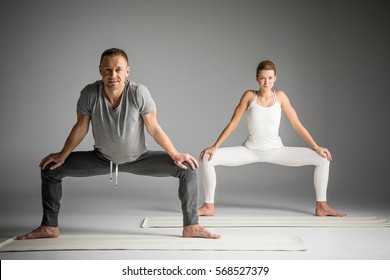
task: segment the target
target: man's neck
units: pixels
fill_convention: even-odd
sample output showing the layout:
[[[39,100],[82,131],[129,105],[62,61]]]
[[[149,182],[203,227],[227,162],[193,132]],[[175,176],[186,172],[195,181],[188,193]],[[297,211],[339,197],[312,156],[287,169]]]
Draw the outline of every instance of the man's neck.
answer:
[[[119,104],[124,90],[124,87],[123,87],[116,89],[107,88],[105,87],[104,89],[107,99],[112,107],[113,108],[115,109]]]

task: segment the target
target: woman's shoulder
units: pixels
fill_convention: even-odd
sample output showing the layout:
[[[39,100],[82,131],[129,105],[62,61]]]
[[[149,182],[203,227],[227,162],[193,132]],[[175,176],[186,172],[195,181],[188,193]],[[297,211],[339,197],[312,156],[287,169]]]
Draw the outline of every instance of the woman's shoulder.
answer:
[[[279,103],[282,107],[289,106],[291,106],[290,100],[286,93],[282,90],[275,90],[275,94],[277,99]]]
[[[239,104],[237,105],[237,109],[238,107],[247,109],[250,105],[253,102],[254,98],[255,91],[251,90],[246,90],[242,95],[240,99]]]
[[[274,90],[274,92],[277,97],[282,96],[287,96],[285,92],[286,91],[280,90]]]
[[[274,90],[274,92],[276,96],[276,97],[280,103],[287,99],[288,99],[287,94],[282,90]]]
[[[249,89],[250,90],[247,90],[243,93],[242,98],[249,99],[253,100],[255,95],[256,95],[256,93],[257,91]]]
[[[247,104],[248,104],[254,101],[255,95],[256,95],[256,91],[254,90],[246,90],[243,94],[241,98],[241,101],[246,103]]]

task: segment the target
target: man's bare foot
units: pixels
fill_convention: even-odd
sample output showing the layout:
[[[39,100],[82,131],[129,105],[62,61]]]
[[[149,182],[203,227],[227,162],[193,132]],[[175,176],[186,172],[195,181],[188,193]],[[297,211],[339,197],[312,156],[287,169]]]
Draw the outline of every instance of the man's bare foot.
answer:
[[[40,238],[57,238],[59,235],[59,229],[58,227],[44,226],[39,226],[39,227],[35,229],[29,233],[25,234],[26,235],[17,236],[16,239],[19,240],[35,239]]]
[[[317,201],[315,215],[318,216],[328,216],[343,217],[348,215],[343,213],[342,213],[333,208],[332,208],[328,205],[326,201]]]
[[[183,229],[183,237],[188,238],[202,238],[215,239],[219,239],[223,236],[216,234],[214,234],[210,232],[203,227],[199,224],[197,224],[193,225],[185,226]]]
[[[214,203],[204,203],[203,206],[198,209],[198,215],[201,216],[214,216],[215,214],[215,210]]]

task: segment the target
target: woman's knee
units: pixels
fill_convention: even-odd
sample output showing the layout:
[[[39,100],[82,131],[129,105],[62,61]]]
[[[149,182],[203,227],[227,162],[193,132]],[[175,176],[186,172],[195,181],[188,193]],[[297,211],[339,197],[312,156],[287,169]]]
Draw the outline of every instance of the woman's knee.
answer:
[[[206,165],[212,165],[213,161],[214,160],[210,160],[211,155],[210,154],[206,154],[206,156],[205,154],[202,160],[201,159],[201,164]]]
[[[320,157],[319,161],[319,165],[326,167],[329,167],[330,163],[330,162],[326,157],[318,156]]]

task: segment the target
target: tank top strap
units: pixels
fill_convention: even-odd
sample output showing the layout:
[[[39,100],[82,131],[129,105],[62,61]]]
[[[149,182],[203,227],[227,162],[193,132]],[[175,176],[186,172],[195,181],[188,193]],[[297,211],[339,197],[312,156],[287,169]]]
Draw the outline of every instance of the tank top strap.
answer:
[[[275,91],[272,92],[273,94],[274,103],[272,104],[276,104],[277,102],[276,94]]]
[[[247,109],[248,109],[254,105],[252,104],[256,104],[257,102],[257,91],[253,91],[255,90],[251,91],[253,92],[254,98],[250,104],[249,104]]]

